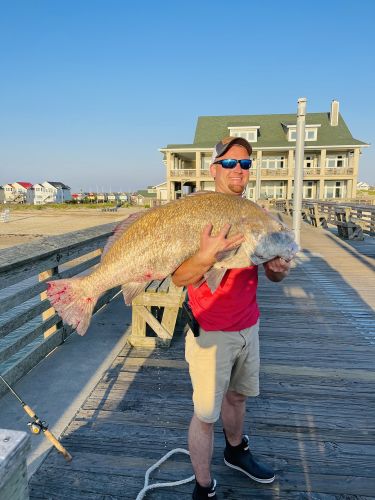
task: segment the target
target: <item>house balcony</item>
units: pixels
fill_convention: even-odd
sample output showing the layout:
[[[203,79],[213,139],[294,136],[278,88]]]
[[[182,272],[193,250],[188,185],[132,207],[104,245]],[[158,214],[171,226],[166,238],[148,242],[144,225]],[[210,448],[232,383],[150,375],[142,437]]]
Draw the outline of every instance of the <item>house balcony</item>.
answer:
[[[342,167],[328,168],[326,167],[324,174],[326,176],[336,176],[349,175],[353,175],[354,171],[353,167]]]
[[[188,178],[193,178],[197,176],[197,171],[194,169],[174,169],[170,171],[170,177],[173,178],[183,178],[181,177]]]

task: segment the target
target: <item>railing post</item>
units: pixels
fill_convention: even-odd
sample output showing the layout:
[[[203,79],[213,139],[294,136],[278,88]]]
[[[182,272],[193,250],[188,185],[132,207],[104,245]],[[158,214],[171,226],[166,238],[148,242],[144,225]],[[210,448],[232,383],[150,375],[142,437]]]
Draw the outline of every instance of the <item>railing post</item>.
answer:
[[[30,447],[30,437],[24,432],[16,431],[12,430],[0,429],[0,500],[28,500],[29,496],[27,476],[26,455]]]
[[[38,275],[39,282],[44,281],[58,273],[58,266],[57,266],[43,272]],[[62,322],[54,325],[50,328],[44,332],[44,338],[48,337],[52,334],[61,326],[62,326]],[[43,321],[45,321],[56,313],[55,309],[52,307],[42,313],[42,317]],[[47,300],[47,292],[45,291],[40,294],[41,301]]]

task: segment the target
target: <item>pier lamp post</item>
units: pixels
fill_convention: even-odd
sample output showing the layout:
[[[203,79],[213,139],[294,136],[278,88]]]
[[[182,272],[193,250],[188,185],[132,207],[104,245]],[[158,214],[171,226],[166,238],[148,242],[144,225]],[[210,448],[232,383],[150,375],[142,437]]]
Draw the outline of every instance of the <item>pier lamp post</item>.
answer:
[[[297,244],[300,245],[301,214],[302,204],[303,181],[304,155],[305,127],[306,103],[307,102],[306,98],[298,98],[296,134],[296,148],[294,176],[293,213],[293,228]]]

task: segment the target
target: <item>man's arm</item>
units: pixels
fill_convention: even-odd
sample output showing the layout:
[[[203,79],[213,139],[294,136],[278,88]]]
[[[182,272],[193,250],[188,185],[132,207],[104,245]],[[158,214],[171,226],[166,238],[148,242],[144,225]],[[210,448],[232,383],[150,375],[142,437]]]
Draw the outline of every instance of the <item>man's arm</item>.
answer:
[[[286,261],[283,259],[277,257],[263,264],[265,271],[265,273],[268,279],[274,282],[279,282],[283,280],[289,273],[290,268],[292,263]]]
[[[211,236],[213,226],[209,223],[202,231],[200,242],[200,247],[197,253],[181,264],[172,275],[172,281],[177,286],[186,286],[198,283],[203,276],[216,262],[218,253],[224,251],[236,248],[245,240],[242,234],[237,234],[231,238],[227,238],[231,225],[227,223],[216,236]]]

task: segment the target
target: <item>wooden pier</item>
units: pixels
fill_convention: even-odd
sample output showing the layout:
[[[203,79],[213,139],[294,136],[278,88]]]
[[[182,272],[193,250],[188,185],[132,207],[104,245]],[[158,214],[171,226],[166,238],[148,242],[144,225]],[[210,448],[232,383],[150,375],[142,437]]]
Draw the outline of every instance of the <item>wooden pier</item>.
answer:
[[[262,313],[261,328],[261,395],[248,403],[245,428],[254,454],[275,467],[278,477],[272,485],[260,485],[224,466],[222,454],[224,442],[219,421],[215,429],[215,446],[212,471],[217,480],[219,498],[228,500],[263,499],[362,500],[375,499],[375,271],[375,240],[367,237],[363,242],[343,242],[328,231],[323,231],[304,224],[302,237],[303,251],[289,277],[281,283],[267,282],[260,268],[259,301]],[[179,321],[171,346],[167,349],[144,350],[126,347],[115,360],[65,431],[62,442],[74,457],[69,465],[52,450],[30,482],[30,499],[102,500],[134,499],[142,488],[146,470],[168,451],[177,447],[187,448],[187,430],[192,413],[191,388],[183,351],[183,324]],[[153,481],[178,480],[193,474],[187,456],[175,455],[153,475]],[[145,499],[191,499],[192,483],[186,485],[151,491]]]

